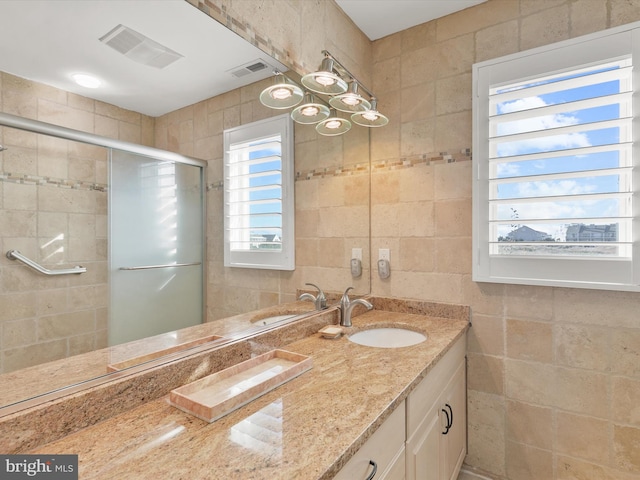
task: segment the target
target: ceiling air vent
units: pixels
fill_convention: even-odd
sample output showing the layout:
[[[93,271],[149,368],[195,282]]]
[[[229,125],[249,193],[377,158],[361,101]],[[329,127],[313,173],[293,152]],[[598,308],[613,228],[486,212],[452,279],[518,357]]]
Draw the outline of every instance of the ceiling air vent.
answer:
[[[168,48],[130,28],[120,24],[102,37],[99,40],[129,58],[139,63],[161,69],[164,68],[183,57],[182,55]]]
[[[271,69],[272,67],[268,64],[260,60],[256,60],[235,68],[228,71],[236,77],[239,78],[262,71],[266,69]]]

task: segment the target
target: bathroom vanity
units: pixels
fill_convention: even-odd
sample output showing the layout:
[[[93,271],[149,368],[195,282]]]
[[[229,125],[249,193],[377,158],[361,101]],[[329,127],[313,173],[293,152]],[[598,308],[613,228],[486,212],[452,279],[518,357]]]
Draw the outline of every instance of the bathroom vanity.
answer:
[[[465,361],[466,341],[463,337],[458,339],[419,384],[338,473],[333,479],[340,480],[366,479],[376,469],[376,474],[371,478],[378,480],[456,480],[466,453],[466,388]]]
[[[403,348],[377,348],[356,344],[344,336],[328,340],[317,332],[321,326],[337,323],[336,311],[331,309],[281,327],[242,341],[252,356],[278,348],[313,358],[313,367],[308,371],[211,423],[202,420],[172,406],[168,398],[173,385],[167,387],[165,394],[103,419],[55,440],[34,446],[19,453],[58,454],[78,454],[80,479],[126,478],[130,480],[153,478],[224,479],[314,480],[338,478],[368,479],[376,463],[376,479],[394,480],[419,478],[449,479],[456,474],[464,457],[466,440],[464,355],[469,313],[466,307],[394,300],[373,297],[374,310],[355,316],[349,333],[376,327],[401,326],[427,334],[427,341]],[[199,355],[197,364],[191,359],[189,381],[194,381],[213,357]],[[141,387],[132,378],[131,388],[120,388],[121,401]],[[87,416],[100,410],[101,405],[84,402]],[[175,366],[166,364],[156,367],[159,374]],[[150,377],[140,375],[139,382],[148,382]],[[159,376],[155,382],[175,376]]]

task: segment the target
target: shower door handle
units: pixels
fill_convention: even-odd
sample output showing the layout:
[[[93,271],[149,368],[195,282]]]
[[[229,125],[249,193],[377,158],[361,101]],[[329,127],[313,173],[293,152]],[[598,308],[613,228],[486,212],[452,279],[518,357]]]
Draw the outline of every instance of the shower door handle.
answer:
[[[127,270],[125,271],[140,270],[154,269],[167,268],[179,267],[194,266],[201,265],[201,262],[194,262],[190,263],[170,264],[140,266],[124,267],[120,267],[119,270]]]

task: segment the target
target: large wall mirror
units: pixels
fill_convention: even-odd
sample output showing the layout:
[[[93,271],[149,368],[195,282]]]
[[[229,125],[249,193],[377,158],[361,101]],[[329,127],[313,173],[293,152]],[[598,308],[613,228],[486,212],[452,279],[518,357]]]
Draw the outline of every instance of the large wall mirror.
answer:
[[[336,294],[353,285],[358,295],[370,292],[369,131],[357,126],[343,136],[329,137],[318,135],[313,126],[295,125],[296,269],[290,272],[229,268],[223,267],[222,130],[283,113],[260,105],[259,93],[272,82],[272,68],[288,69],[184,0],[139,2],[106,0],[84,1],[6,1],[0,2],[0,15],[6,22],[0,37],[0,112],[180,154],[207,162],[203,188],[206,206],[204,225],[204,322],[210,324],[296,300],[297,292],[310,282]],[[109,152],[105,147],[61,139],[6,126],[0,128],[0,198],[0,244],[3,249],[0,259],[0,409],[5,406],[107,375],[106,366],[114,363],[113,346],[109,346],[110,313],[109,255],[110,249]],[[6,257],[5,252],[18,247],[50,266],[70,266],[77,260],[87,268],[87,274],[52,278],[44,277]],[[104,88],[92,90],[64,83],[71,73],[103,74]],[[258,323],[220,326],[237,338],[257,332]],[[363,274],[352,277],[349,260],[355,248],[362,250]],[[189,338],[206,337],[202,324],[196,327]],[[156,345],[162,350],[168,337],[159,336]],[[127,354],[140,354],[139,345],[132,345]],[[138,51],[126,43],[139,41]],[[139,33],[151,39],[140,42]]]

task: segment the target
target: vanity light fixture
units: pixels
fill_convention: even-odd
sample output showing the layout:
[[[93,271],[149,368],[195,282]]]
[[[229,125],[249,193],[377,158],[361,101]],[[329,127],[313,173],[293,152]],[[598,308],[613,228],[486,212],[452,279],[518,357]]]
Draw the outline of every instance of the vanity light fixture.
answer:
[[[372,97],[370,108],[366,111],[355,113],[351,116],[351,120],[355,123],[361,126],[370,127],[381,127],[387,125],[389,121],[387,117],[377,111],[377,99]]]
[[[305,95],[304,102],[294,110],[291,114],[292,119],[298,123],[305,124],[314,124],[322,121],[329,117],[330,113],[330,109],[323,103],[319,103],[311,93],[307,92]]]
[[[351,113],[365,111],[371,109],[371,104],[362,96],[358,92],[358,82],[355,80],[350,83],[348,92],[334,96],[329,101],[331,106],[338,110]]]
[[[327,136],[333,136],[340,135],[345,133],[351,129],[351,122],[344,118],[339,117],[336,112],[332,108],[330,116],[321,122],[316,125],[316,130],[319,134]]]
[[[379,127],[388,124],[388,118],[377,111],[375,96],[337,60],[328,51],[322,50],[324,57],[319,71],[305,75],[301,79],[302,86],[283,73],[276,71],[276,77],[273,85],[265,89],[260,95],[260,102],[269,108],[282,109],[297,106],[291,114],[292,120],[302,124],[317,124],[316,129],[319,134],[333,136],[348,132],[352,125],[350,121],[337,115],[336,110],[354,114],[350,117],[354,123],[366,127]],[[368,99],[359,93],[359,88],[367,95]]]
[[[302,100],[304,96],[303,90],[280,72],[275,71],[274,84],[261,92],[260,99],[261,103],[268,107],[276,109],[286,109],[298,105]]]

